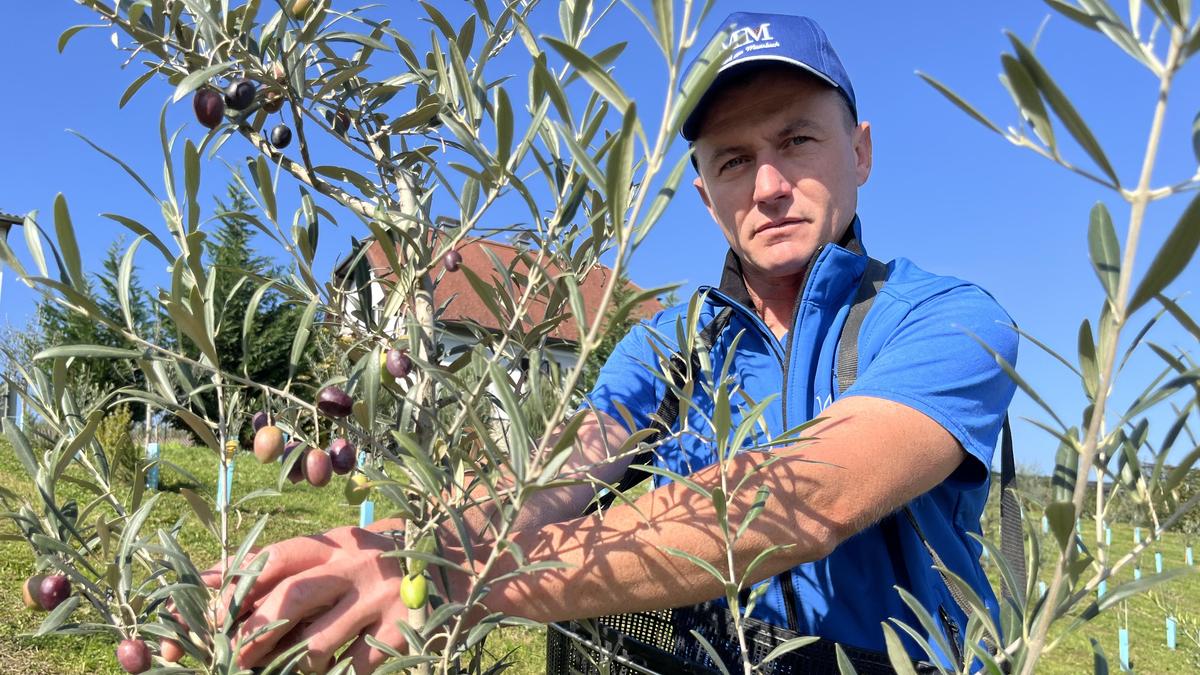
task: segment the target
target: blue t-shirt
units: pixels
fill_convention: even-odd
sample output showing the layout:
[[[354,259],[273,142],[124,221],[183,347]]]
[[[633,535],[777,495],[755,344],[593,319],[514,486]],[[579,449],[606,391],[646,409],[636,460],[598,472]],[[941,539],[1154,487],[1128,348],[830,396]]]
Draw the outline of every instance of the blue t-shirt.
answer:
[[[956,438],[966,452],[963,463],[947,480],[908,504],[923,533],[948,568],[971,585],[996,619],[999,608],[979,561],[981,546],[968,535],[981,532],[979,522],[989,490],[992,455],[1015,385],[998,364],[997,357],[1015,365],[1018,338],[1011,319],[989,294],[968,282],[925,272],[903,258],[889,263],[889,277],[864,320],[859,333],[857,379],[843,396],[863,395],[897,402],[928,415]],[[753,404],[775,395],[761,417],[766,428],[751,434],[745,445],[764,443],[794,426],[818,416],[837,397],[837,341],[867,262],[856,237],[822,248],[810,270],[789,335],[778,341],[752,310],[732,252],[721,288],[705,288],[697,325],[703,327],[726,306],[734,311],[711,352],[713,373],[728,367],[736,386],[731,415],[735,427]],[[903,518],[890,517],[844,541],[829,557],[797,566],[788,573],[763,582],[770,586],[752,615],[768,622],[866,649],[887,650],[880,623],[894,616],[933,641],[895,591],[897,585],[911,592],[941,625],[942,633],[961,643],[967,618],[954,601],[912,526]],[[687,305],[668,309],[634,328],[619,344],[603,368],[588,400],[590,405],[620,421],[631,431],[652,426],[652,417],[666,392],[661,359],[677,350],[677,323],[687,320]],[[711,388],[698,384],[678,423],[697,431],[658,448],[655,464],[685,475],[714,463]],[[900,631],[913,658],[927,658],[923,650]],[[880,470],[901,470],[880,456]]]

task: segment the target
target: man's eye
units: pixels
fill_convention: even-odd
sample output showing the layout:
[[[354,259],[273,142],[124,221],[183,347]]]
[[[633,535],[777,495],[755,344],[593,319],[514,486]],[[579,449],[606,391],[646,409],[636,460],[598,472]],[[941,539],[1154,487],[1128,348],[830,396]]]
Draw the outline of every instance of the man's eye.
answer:
[[[734,168],[747,161],[745,157],[736,157],[725,162],[720,168],[719,171],[724,171],[728,169]]]
[[[788,142],[791,145],[795,146],[804,144],[808,141],[812,140],[812,138],[807,136],[795,136],[790,138]]]

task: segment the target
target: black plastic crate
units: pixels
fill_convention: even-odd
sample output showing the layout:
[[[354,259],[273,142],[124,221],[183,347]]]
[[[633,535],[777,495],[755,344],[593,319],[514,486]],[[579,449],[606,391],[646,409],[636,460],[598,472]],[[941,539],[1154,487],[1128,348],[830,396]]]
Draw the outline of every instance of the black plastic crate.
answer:
[[[700,642],[690,632],[695,630],[708,641],[731,672],[740,672],[741,653],[730,612],[723,606],[706,603],[695,607],[610,616],[585,622],[564,622],[550,625],[547,638],[546,673],[552,675],[717,675],[720,671]],[[814,673],[838,673],[834,643],[820,640],[774,660],[760,671],[769,675],[796,675]],[[759,663],[778,645],[798,635],[790,631],[752,618],[744,620],[746,641],[752,663]],[[860,675],[890,674],[894,672],[885,654],[842,646]],[[924,663],[916,663],[917,673],[936,672],[936,668]]]

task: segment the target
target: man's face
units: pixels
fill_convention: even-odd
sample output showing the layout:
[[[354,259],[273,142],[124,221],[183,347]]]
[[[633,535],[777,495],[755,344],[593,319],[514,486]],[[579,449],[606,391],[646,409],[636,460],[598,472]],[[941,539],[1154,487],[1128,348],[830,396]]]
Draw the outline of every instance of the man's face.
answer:
[[[743,273],[764,279],[800,275],[819,245],[838,240],[855,215],[858,187],[866,182],[871,168],[870,127],[865,122],[852,127],[839,92],[794,69],[768,71],[725,89],[707,110],[694,147],[699,176],[694,182],[706,206],[743,264]]]

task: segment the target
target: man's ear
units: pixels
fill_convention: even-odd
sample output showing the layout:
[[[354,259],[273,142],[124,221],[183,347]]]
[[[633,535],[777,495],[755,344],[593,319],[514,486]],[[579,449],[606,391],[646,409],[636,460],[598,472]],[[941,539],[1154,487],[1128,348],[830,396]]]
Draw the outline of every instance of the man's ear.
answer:
[[[854,129],[854,150],[856,157],[856,171],[857,183],[860,187],[867,182],[872,169],[872,150],[871,127],[869,122],[863,121]]]
[[[710,213],[711,215],[713,211],[712,204],[701,176],[696,176],[693,181],[693,184],[699,194],[702,201]]]

